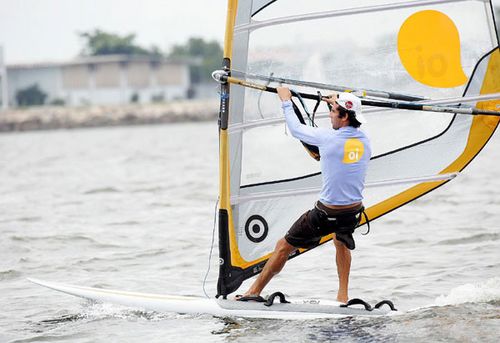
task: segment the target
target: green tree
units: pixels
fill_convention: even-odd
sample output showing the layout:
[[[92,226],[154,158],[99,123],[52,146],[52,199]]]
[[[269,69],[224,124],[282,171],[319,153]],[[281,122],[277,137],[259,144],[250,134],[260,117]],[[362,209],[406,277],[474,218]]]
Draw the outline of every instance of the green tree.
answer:
[[[218,42],[214,40],[212,41],[206,41],[201,38],[190,38],[184,45],[175,45],[172,49],[169,55],[170,57],[185,58],[197,58],[201,59],[201,65],[191,67],[191,78],[192,82],[208,81],[213,70],[221,68],[220,67],[223,54],[222,48]]]
[[[18,106],[26,106],[43,105],[47,97],[47,94],[41,90],[37,84],[34,84],[26,88],[21,89],[16,92],[16,99]]]
[[[102,31],[96,28],[94,31],[81,33],[79,35],[84,41],[84,48],[81,54],[85,56],[107,55],[112,54],[140,55],[157,56],[162,56],[161,51],[155,46],[148,50],[134,43],[135,38],[135,34],[130,34],[123,36]]]

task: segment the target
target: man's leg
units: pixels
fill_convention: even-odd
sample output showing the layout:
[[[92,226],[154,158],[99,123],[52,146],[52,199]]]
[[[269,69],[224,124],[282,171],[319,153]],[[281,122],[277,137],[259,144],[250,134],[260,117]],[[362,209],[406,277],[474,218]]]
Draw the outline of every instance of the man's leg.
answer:
[[[264,288],[273,277],[281,271],[287,260],[289,256],[293,251],[297,249],[291,245],[283,238],[278,241],[278,242],[273,253],[265,265],[262,271],[246,293],[245,292],[244,296],[253,295],[260,295],[260,294]]]
[[[345,303],[349,300],[348,293],[348,288],[349,276],[351,264],[351,253],[349,249],[341,242],[336,239],[334,234],[334,244],[336,248],[336,259],[337,269],[339,280],[339,286],[337,298],[337,301]]]

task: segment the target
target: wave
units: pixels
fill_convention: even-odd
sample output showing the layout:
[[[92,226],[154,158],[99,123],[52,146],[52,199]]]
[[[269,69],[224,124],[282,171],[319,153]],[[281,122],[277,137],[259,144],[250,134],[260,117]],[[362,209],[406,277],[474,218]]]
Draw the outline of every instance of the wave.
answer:
[[[500,234],[498,233],[485,233],[481,234],[478,234],[467,237],[458,238],[443,240],[436,243],[435,245],[451,245],[468,244],[481,242],[488,241],[495,241],[499,239],[500,238]]]
[[[483,282],[479,282],[474,284],[465,284],[452,289],[448,295],[442,295],[435,299],[435,305],[439,306],[452,305],[467,303],[496,302],[500,301],[500,277],[494,277]]]
[[[121,191],[120,190],[113,187],[104,187],[102,188],[91,189],[82,193],[85,194],[90,194],[107,193],[121,193]]]
[[[15,279],[23,275],[22,274],[22,273],[18,271],[11,269],[7,269],[9,270],[0,270],[0,281],[3,281]]]

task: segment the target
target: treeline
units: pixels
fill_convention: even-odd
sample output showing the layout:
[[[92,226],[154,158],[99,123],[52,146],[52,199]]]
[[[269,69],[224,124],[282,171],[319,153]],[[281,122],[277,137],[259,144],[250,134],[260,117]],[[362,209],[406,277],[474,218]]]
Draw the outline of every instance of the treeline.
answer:
[[[192,37],[186,43],[173,46],[170,51],[164,52],[156,46],[148,48],[143,47],[135,43],[135,34],[130,34],[122,36],[113,33],[105,32],[97,29],[90,32],[84,32],[79,34],[83,42],[82,56],[91,56],[117,54],[136,55],[143,55],[160,57],[191,58],[195,60],[199,60],[199,64],[191,66],[191,80],[195,83],[209,80],[212,71],[220,68],[223,53],[221,45],[216,40],[206,41],[201,38]]]

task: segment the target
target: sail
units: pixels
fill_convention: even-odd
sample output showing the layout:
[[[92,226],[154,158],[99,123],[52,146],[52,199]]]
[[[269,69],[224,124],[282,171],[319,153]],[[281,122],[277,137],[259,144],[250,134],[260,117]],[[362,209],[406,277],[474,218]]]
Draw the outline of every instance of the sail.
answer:
[[[372,89],[433,99],[469,99],[464,104],[499,111],[500,101],[484,95],[500,93],[500,52],[491,2],[474,0],[404,1],[357,0],[339,1],[229,0],[228,5],[223,67],[227,72],[236,71],[243,75],[279,76],[283,78],[350,87],[354,89]],[[218,294],[224,296],[235,291],[244,280],[259,273],[277,242],[303,212],[312,207],[318,196],[321,185],[320,164],[307,154],[299,142],[287,133],[279,100],[275,94],[225,83],[221,88],[220,133],[219,271]],[[373,153],[367,173],[364,204],[369,218],[373,220],[435,189],[458,175],[486,144],[498,125],[499,117],[363,107],[368,122],[361,127],[371,139]],[[321,126],[329,127],[328,110],[319,106],[316,123]],[[306,85],[293,87],[302,92],[316,94],[319,89]],[[310,110],[315,104],[314,100],[305,100]],[[332,236],[325,236],[320,243],[330,240]],[[293,257],[306,252],[302,248]]]

